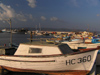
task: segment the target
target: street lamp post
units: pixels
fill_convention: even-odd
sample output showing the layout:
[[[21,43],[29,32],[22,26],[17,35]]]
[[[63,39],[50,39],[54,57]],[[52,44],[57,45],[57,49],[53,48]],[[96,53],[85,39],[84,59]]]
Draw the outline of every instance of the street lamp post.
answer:
[[[10,20],[10,33],[11,31],[10,38],[10,45],[12,48],[12,23],[10,18],[9,22]]]
[[[10,35],[10,45],[12,48],[12,24],[11,19],[5,19],[10,25],[10,30],[11,34]]]

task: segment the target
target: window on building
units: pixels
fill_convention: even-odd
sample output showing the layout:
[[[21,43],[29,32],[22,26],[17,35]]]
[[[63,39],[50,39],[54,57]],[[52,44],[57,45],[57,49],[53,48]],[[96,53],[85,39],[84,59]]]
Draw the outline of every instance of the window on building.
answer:
[[[29,48],[29,53],[41,53],[42,51],[42,49],[40,48]]]

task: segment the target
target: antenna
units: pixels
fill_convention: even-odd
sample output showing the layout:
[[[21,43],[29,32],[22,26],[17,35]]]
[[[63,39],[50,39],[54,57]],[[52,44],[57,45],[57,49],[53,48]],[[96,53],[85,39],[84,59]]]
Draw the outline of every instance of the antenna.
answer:
[[[89,23],[88,26],[87,30],[89,33]]]
[[[37,29],[37,24],[36,26],[36,31]]]
[[[41,32],[40,22],[39,24],[39,29]]]

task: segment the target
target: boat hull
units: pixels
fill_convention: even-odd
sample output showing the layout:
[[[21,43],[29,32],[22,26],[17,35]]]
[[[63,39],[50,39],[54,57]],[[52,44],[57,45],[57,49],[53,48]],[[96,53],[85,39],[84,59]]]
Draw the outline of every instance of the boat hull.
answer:
[[[34,57],[30,56],[8,56],[4,55],[0,56],[0,66],[2,66],[2,68],[12,71],[21,72],[28,72],[43,73],[51,74],[64,73],[69,73],[67,74],[71,73],[70,74],[77,72],[82,73],[87,73],[85,74],[89,73],[89,70],[90,72],[93,66],[94,65],[98,50],[93,50],[95,51],[91,51],[82,53],[66,55],[62,55],[48,56],[32,56]]]
[[[1,67],[10,71],[17,72],[23,72],[36,73],[42,73],[54,75],[62,75],[60,74],[67,75],[85,75],[89,73],[91,71],[86,70],[82,71],[83,70],[70,70],[60,71],[54,72],[56,71],[48,71],[34,70],[24,69],[20,69],[9,67],[2,66],[4,67]]]
[[[100,43],[92,44],[87,44],[82,43],[78,44],[68,44],[71,49],[79,49],[80,47],[87,48],[97,48],[97,46],[100,46]]]

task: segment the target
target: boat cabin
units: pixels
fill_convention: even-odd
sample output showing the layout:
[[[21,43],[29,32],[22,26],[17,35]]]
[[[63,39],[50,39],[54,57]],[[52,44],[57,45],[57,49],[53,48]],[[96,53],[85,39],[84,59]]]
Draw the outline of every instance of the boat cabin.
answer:
[[[0,55],[14,55],[15,51],[16,53],[16,48],[12,47],[0,47]]]
[[[44,42],[39,42],[35,41],[33,42],[25,43],[21,43],[18,48],[14,55],[28,55],[33,56],[46,55],[51,55],[64,54],[73,53],[73,52],[70,47],[66,44],[59,43],[57,44],[52,44]]]

